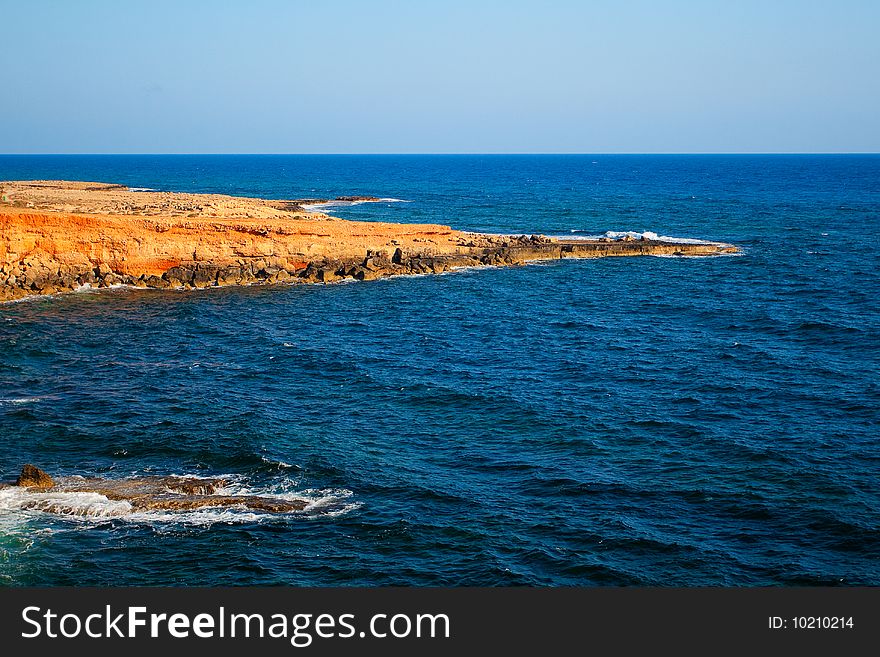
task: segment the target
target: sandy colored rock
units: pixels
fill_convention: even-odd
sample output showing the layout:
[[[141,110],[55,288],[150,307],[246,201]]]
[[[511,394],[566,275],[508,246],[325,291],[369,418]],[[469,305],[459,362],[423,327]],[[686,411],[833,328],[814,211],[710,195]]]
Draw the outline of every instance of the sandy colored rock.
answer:
[[[54,479],[42,470],[31,464],[25,464],[16,482],[17,486],[25,487],[29,488],[46,489],[50,488],[55,485]]]

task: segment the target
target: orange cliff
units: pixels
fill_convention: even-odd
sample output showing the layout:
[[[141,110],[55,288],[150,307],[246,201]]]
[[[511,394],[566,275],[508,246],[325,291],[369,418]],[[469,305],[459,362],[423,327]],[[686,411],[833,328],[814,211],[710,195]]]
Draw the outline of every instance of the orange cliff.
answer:
[[[537,259],[657,254],[711,255],[736,249],[730,245],[632,241],[573,242],[537,236],[515,237],[467,233],[439,225],[347,221],[304,210],[299,201],[272,201],[216,195],[134,192],[117,185],[55,181],[0,182],[0,301],[77,289],[83,286],[104,287],[120,284],[159,288],[294,282],[329,282],[348,277],[364,280],[394,274],[437,272],[456,267],[492,264],[516,264]]]

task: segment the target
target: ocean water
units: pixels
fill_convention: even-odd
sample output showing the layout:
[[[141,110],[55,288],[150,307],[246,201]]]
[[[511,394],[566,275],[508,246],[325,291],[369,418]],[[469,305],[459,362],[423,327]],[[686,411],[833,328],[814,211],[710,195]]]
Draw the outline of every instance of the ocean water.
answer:
[[[276,516],[233,510],[134,514],[100,499],[67,499],[73,513],[61,517],[29,509],[18,491],[0,490],[0,585],[757,585],[880,584],[880,262],[880,156],[580,156],[1,156],[0,179],[58,178],[107,181],[157,189],[291,198],[367,194],[409,201],[338,207],[333,214],[350,219],[440,223],[477,231],[578,236],[625,231],[734,242],[744,253],[734,257],[577,260],[336,285],[161,292],[117,289],[0,305],[0,478],[11,480],[30,461],[57,475],[128,476],[142,474],[228,475],[234,490],[305,498],[310,504],[302,513]]]

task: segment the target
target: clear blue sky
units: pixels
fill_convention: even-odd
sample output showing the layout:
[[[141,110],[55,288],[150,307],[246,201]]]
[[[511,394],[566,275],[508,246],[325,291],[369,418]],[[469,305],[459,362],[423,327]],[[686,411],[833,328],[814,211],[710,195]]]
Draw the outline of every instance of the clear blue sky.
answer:
[[[0,1],[0,153],[120,152],[199,153],[622,152],[880,152],[880,0],[796,0],[534,1],[427,0],[406,2],[284,1]]]

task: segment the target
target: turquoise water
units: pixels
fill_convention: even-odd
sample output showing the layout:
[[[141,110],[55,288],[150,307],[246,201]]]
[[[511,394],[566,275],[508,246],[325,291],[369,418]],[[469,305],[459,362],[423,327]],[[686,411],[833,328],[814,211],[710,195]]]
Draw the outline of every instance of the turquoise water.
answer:
[[[116,515],[97,502],[85,516],[59,517],[21,509],[21,499],[0,492],[0,582],[5,584],[598,585],[880,584],[880,376],[880,259],[875,241],[880,225],[880,156],[1,156],[0,179],[57,178],[106,181],[173,191],[203,191],[282,198],[367,194],[410,201],[335,208],[334,214],[351,219],[436,222],[478,231],[586,235],[621,229],[734,242],[744,255],[703,259],[653,257],[574,261],[337,285],[161,292],[124,289],[45,298],[0,306],[0,477],[11,480],[25,461],[54,473],[121,477],[138,474],[229,475],[236,490],[306,497],[311,505],[299,515],[271,516],[235,511]]]

